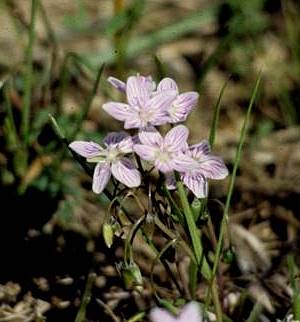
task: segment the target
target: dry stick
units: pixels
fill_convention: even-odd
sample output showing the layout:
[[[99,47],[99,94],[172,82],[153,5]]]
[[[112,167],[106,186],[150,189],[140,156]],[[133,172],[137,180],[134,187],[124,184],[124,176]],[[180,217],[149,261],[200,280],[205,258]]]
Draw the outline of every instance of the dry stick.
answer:
[[[91,299],[92,288],[96,278],[96,274],[94,273],[89,273],[87,280],[85,290],[82,299],[80,307],[76,317],[75,322],[85,322],[86,320],[86,309]]]
[[[100,299],[96,299],[96,302],[105,309],[106,313],[111,317],[114,322],[121,322],[121,320],[117,317],[109,306],[101,300]]]

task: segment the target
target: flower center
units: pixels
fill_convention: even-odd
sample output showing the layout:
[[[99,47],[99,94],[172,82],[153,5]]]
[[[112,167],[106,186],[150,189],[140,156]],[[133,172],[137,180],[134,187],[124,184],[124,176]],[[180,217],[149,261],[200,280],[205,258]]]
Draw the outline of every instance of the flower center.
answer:
[[[141,121],[143,121],[146,125],[151,119],[152,115],[153,114],[148,111],[144,109],[141,109],[139,113],[139,114]]]
[[[166,151],[168,150],[163,149],[159,149],[156,154],[156,158],[161,162],[163,163],[168,162],[171,158],[170,152]]]
[[[168,110],[168,112],[170,116],[175,117],[178,109],[178,106],[177,106],[173,103]]]
[[[111,162],[115,161],[117,158],[119,154],[119,150],[116,148],[112,148],[108,150],[107,156],[107,160]]]

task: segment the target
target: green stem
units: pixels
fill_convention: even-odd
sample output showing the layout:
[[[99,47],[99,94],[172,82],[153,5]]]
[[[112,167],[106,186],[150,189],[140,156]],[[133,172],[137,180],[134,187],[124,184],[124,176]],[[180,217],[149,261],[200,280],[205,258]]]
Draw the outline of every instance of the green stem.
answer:
[[[85,322],[86,320],[86,309],[91,299],[92,288],[94,284],[96,278],[96,274],[94,273],[90,273],[87,278],[87,280],[85,290],[82,299],[80,307],[76,317],[75,322]]]
[[[133,261],[132,254],[132,246],[134,238],[136,234],[145,220],[147,215],[144,215],[138,219],[131,229],[126,239],[125,243],[124,258],[124,262],[128,265]]]
[[[222,315],[223,315],[222,311],[222,307],[220,302],[219,297],[218,287],[216,282],[216,278],[214,276],[213,281],[211,287],[213,303],[214,303],[216,318],[217,318],[217,322],[223,322],[223,318]]]
[[[10,125],[11,131],[10,135],[11,133],[13,144],[13,148],[17,148],[15,147],[19,144],[19,140],[18,133],[16,127],[16,125],[13,114],[11,101],[10,94],[11,87],[10,84],[10,80],[8,80],[7,83],[4,88],[5,103],[6,107],[7,115]]]
[[[202,275],[207,279],[211,280],[212,275],[211,270],[205,257],[203,253],[203,247],[201,241],[201,235],[197,228],[192,210],[190,207],[185,191],[184,187],[181,181],[180,181],[178,173],[176,173],[177,188],[183,209],[189,232],[192,242],[193,248],[198,266],[200,267]],[[215,278],[213,278],[212,287],[212,296],[215,308],[216,317],[218,322],[223,322],[222,314],[222,310],[221,305],[219,299],[217,286]]]
[[[184,221],[184,217],[182,212],[178,206],[176,202],[172,196],[169,190],[164,183],[163,187],[163,191],[165,194],[170,204],[171,208],[175,213],[178,219],[181,223],[183,226]]]
[[[26,67],[27,67],[26,71],[24,89],[24,95],[22,115],[21,132],[24,143],[25,148],[27,147],[29,139],[29,123],[30,113],[32,84],[33,82],[33,48],[36,34],[35,33],[35,26],[36,16],[38,5],[38,0],[32,0],[31,5],[31,19],[29,33],[29,39],[27,48],[26,53]]]
[[[194,216],[189,204],[185,191],[184,187],[182,183],[179,178],[178,174],[176,173],[177,188],[182,206],[183,207],[183,211],[189,232],[190,237],[192,242],[194,252],[196,260],[198,265],[202,264],[201,271],[203,275],[206,279],[211,279],[211,271],[209,266],[204,256],[200,233],[197,228],[196,224],[194,220]]]

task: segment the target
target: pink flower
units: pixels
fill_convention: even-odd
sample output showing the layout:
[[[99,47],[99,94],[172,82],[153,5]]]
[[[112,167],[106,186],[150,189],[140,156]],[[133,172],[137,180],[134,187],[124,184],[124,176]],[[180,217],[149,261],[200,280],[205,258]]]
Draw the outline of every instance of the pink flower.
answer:
[[[176,96],[172,103],[171,103],[167,109],[168,121],[170,123],[176,123],[185,121],[187,117],[196,105],[198,101],[199,95],[198,93],[193,91],[180,94],[179,93],[178,87],[176,83],[173,79],[169,78],[165,78],[158,84],[157,91],[158,93],[162,93],[168,91],[175,91]]]
[[[203,318],[201,310],[198,303],[196,302],[190,302],[183,307],[179,315],[177,316],[170,314],[167,310],[159,308],[155,308],[151,310],[150,315],[150,319],[154,322],[202,322]]]
[[[115,78],[110,78],[108,79],[110,83],[121,91],[126,93],[128,103],[113,102],[109,102],[103,105],[103,109],[109,114],[117,120],[125,122],[124,127],[125,129],[138,128],[143,128],[151,125],[156,126],[164,124],[167,122],[167,117],[166,110],[171,104],[177,95],[177,93],[173,90],[169,90],[161,92],[154,92],[155,85],[151,77],[146,77],[138,75],[129,77],[126,84]]]
[[[112,174],[116,179],[128,187],[136,187],[140,185],[141,181],[141,177],[132,160],[123,155],[133,152],[133,143],[131,137],[123,132],[112,132],[105,137],[103,143],[104,141],[105,149],[96,143],[83,141],[74,141],[69,146],[70,148],[80,155],[86,158],[88,162],[97,163],[94,170],[92,190],[96,193],[101,193],[107,185]]]
[[[148,128],[138,134],[141,144],[135,144],[133,148],[136,153],[144,160],[152,162],[158,170],[164,173],[171,172],[175,170],[180,171],[186,171],[196,165],[192,158],[184,154],[183,152],[187,147],[187,138],[189,133],[188,128],[183,125],[178,125],[169,131],[164,138],[161,135],[154,127]]]
[[[211,154],[209,144],[205,139],[198,144],[193,145],[188,148],[185,152],[187,156],[191,157],[194,161],[195,166],[189,170],[181,172],[181,179],[188,189],[192,191],[197,198],[203,198],[207,197],[208,193],[208,179],[212,179],[219,180],[224,179],[228,174],[228,170],[222,159],[219,157]],[[175,189],[175,178],[169,175],[167,178],[167,185],[169,189]]]

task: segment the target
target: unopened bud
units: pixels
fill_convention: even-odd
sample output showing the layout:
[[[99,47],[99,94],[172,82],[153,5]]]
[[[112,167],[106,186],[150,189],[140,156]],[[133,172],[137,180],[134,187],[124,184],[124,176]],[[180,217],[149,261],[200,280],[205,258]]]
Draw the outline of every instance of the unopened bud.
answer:
[[[114,238],[114,232],[113,225],[109,223],[104,223],[102,227],[102,229],[104,241],[107,247],[110,248],[112,246]]]
[[[131,289],[135,290],[139,292],[142,292],[143,288],[143,281],[140,269],[139,268],[134,262],[133,262],[128,265],[126,265],[122,267],[121,272],[126,289]]]
[[[194,199],[191,205],[192,211],[194,215],[195,221],[197,221],[200,215],[201,209],[202,208],[201,201],[199,199],[195,198]]]
[[[145,234],[150,238],[152,238],[154,232],[155,226],[154,218],[155,216],[154,214],[148,213],[145,219],[144,226],[143,226]]]
[[[235,256],[234,252],[230,249],[226,249],[223,254],[223,261],[227,264],[231,264],[233,261]]]

